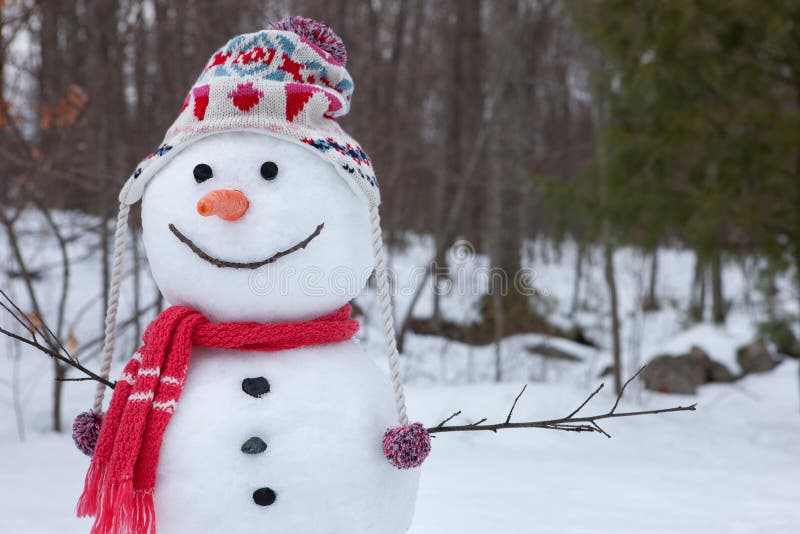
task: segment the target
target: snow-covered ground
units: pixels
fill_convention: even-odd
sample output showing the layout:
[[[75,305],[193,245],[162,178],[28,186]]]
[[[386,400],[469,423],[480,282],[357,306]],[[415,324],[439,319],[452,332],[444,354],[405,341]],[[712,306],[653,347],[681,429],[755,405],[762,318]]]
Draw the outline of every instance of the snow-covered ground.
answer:
[[[469,435],[444,434],[434,439],[434,449],[424,468],[412,534],[475,533],[536,534],[673,534],[796,534],[800,520],[800,415],[796,406],[797,362],[787,362],[769,374],[749,377],[735,386],[709,385],[695,398],[648,394],[642,403],[623,405],[636,409],[699,401],[698,412],[614,421],[604,425],[614,438],[539,430],[525,430]],[[74,502],[82,487],[87,460],[74,449],[68,436],[35,432],[23,444],[7,434],[0,444],[0,514],[3,533],[86,533],[89,523],[73,518]],[[412,387],[409,392],[411,413],[421,420],[434,424],[456,409],[462,409],[467,422],[486,416],[503,419],[521,383]],[[585,389],[538,383],[530,386],[515,411],[519,419],[567,414],[582,400]],[[613,400],[610,394],[600,395],[588,410],[605,410]],[[80,402],[70,405],[79,410]]]
[[[734,384],[714,384],[701,387],[696,396],[671,396],[644,391],[635,383],[621,407],[636,410],[699,402],[698,411],[610,421],[603,426],[614,438],[543,430],[517,430],[498,433],[439,434],[424,469],[412,534],[527,533],[546,534],[795,533],[800,531],[800,414],[797,360],[786,360],[772,372],[750,376]],[[587,264],[578,321],[602,347],[594,349],[551,337],[531,334],[509,338],[502,345],[504,383],[493,384],[495,347],[473,347],[433,337],[410,335],[404,360],[411,417],[432,426],[459,409],[464,414],[453,422],[503,419],[523,383],[530,384],[515,411],[515,420],[561,416],[571,412],[598,383],[597,373],[609,362],[605,312],[607,299],[598,257]],[[0,533],[87,533],[89,523],[73,518],[74,502],[82,486],[87,460],[75,450],[68,435],[49,433],[53,364],[36,352],[20,351],[3,339],[0,351]],[[728,265],[725,272],[726,293],[733,299],[728,322],[720,328],[704,323],[687,328],[683,310],[671,303],[685,303],[692,275],[692,256],[684,251],[661,250],[659,293],[665,306],[657,313],[643,314],[636,311],[646,288],[647,263],[636,251],[621,250],[616,257],[623,314],[626,375],[655,354],[684,351],[695,343],[736,371],[735,348],[755,338],[759,304],[745,301],[750,283],[738,265]],[[529,265],[549,316],[564,324],[571,295],[575,246],[555,250],[545,242],[531,244]],[[79,344],[96,336],[100,322],[96,264],[86,238],[70,244],[71,256],[84,259],[73,266],[67,323],[80,316],[73,329]],[[483,280],[479,272],[486,260],[465,254],[456,262],[467,283],[442,301],[446,317],[461,321],[474,319]],[[430,242],[414,236],[404,250],[390,258],[396,273],[398,317],[409,307],[418,268],[429,260]],[[65,383],[64,422],[90,404],[94,385],[89,382]],[[358,300],[369,316],[360,336],[370,353],[382,364],[382,345],[371,295]],[[57,249],[33,233],[25,241],[26,256],[34,266],[58,264]],[[56,268],[36,283],[46,317],[55,317],[60,274]],[[525,351],[524,346],[549,343],[584,359],[579,363],[544,360]],[[780,306],[796,314],[797,297],[785,280],[780,280]],[[585,410],[587,414],[608,410],[614,396],[605,390]],[[0,286],[26,304],[21,284],[2,278]],[[432,308],[431,292],[425,290],[415,313],[423,318]],[[0,239],[0,269],[14,266],[5,241]],[[141,289],[143,303],[149,303],[155,290],[147,279]],[[123,308],[131,306],[131,283],[124,290]],[[40,231],[43,223],[34,217],[25,225]],[[63,214],[65,223],[75,224],[75,218]],[[133,339],[126,339],[122,346],[133,346]],[[0,325],[10,325],[5,315]]]

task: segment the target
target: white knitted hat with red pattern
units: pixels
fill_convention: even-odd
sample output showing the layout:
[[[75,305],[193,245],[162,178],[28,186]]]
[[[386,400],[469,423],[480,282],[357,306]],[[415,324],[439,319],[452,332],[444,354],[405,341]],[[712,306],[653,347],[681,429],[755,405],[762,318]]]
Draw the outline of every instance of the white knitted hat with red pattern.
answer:
[[[346,51],[340,39],[323,24],[300,17],[289,17],[268,30],[236,36],[212,55],[195,83],[186,96],[180,113],[167,132],[161,145],[139,164],[130,178],[120,201],[129,205],[140,200],[147,182],[169,161],[185,147],[198,140],[217,133],[239,131],[261,132],[301,145],[331,163],[357,194],[373,206],[379,205],[379,193],[372,164],[364,150],[339,125],[335,119],[349,112],[354,83],[345,67]]]
[[[358,143],[345,133],[335,120],[349,111],[353,82],[345,67],[346,51],[339,37],[321,23],[300,17],[288,17],[267,30],[235,37],[212,56],[186,97],[179,115],[167,132],[162,144],[141,162],[122,188],[115,237],[111,282],[107,310],[103,365],[99,374],[107,379],[114,350],[116,325],[129,206],[141,199],[147,182],[179,152],[197,140],[219,133],[239,131],[258,132],[295,143],[332,164],[338,173],[369,207],[377,287],[399,422],[404,426],[408,424],[390,301],[388,277],[385,267],[379,213],[380,196],[371,161]],[[93,411],[101,413],[105,386],[99,383]]]

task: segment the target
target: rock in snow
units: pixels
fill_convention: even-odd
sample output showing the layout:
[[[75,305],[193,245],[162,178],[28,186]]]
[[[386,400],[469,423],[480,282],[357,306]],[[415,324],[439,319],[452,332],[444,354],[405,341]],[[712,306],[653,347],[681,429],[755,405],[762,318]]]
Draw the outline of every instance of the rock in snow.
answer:
[[[693,346],[687,354],[675,356],[669,355],[660,355],[652,359],[643,372],[642,376],[646,388],[664,393],[695,394],[697,386],[711,382],[729,382],[734,380],[733,374],[722,364],[712,359],[701,347]]]
[[[766,345],[762,340],[757,340],[740,348],[737,352],[737,360],[742,370],[743,374],[749,374],[769,371],[779,364],[772,355]]]

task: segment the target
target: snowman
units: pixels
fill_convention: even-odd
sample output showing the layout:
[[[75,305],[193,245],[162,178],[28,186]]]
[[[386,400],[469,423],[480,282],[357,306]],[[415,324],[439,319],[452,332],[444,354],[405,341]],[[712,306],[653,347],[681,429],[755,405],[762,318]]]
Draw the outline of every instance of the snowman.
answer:
[[[139,165],[121,192],[103,372],[107,374],[114,345],[114,327],[129,206],[141,200],[143,238],[152,274],[169,307],[147,328],[142,345],[118,378],[111,403],[102,417],[102,386],[93,411],[76,418],[75,442],[93,458],[78,507],[78,515],[95,517],[92,533],[189,533],[392,534],[408,530],[417,493],[418,467],[430,449],[430,439],[420,424],[408,425],[394,341],[378,214],[379,194],[372,165],[365,152],[335,121],[349,110],[353,84],[345,67],[346,53],[338,37],[324,25],[293,16],[264,31],[235,37],[209,59],[161,146]],[[353,338],[359,324],[350,317],[349,302],[360,293],[374,269],[388,344],[391,377],[385,376]]]

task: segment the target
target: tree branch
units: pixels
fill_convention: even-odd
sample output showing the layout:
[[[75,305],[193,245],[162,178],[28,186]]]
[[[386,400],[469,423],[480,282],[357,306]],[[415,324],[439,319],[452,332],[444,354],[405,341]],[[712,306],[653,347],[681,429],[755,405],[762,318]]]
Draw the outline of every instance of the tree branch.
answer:
[[[525,384],[520,392],[516,397],[507,415],[505,422],[507,424],[510,422],[513,412],[520,398],[524,393],[527,387],[527,384]]]
[[[30,335],[30,339],[4,328],[0,327],[0,333],[35,348],[45,354],[78,370],[90,379],[100,382],[113,389],[114,383],[104,378],[82,365],[78,359],[71,355],[57,337],[42,319],[38,317],[38,324],[34,323],[14,302],[1,288],[0,294],[6,302],[0,301],[0,306],[8,312],[14,320],[18,322]],[[44,338],[46,344],[40,343],[37,334]]]
[[[603,384],[597,387],[581,404],[566,417],[547,420],[511,423],[511,417],[516,406],[526,387],[522,389],[515,399],[504,422],[489,424],[482,424],[486,419],[471,424],[445,426],[448,422],[461,413],[459,410],[436,426],[427,429],[429,434],[446,432],[481,431],[496,432],[500,430],[519,428],[540,428],[576,432],[591,432],[603,434],[608,438],[612,437],[596,422],[607,419],[687,411],[695,411],[697,404],[658,409],[627,412],[616,412],[627,386],[646,368],[642,367],[639,371],[629,378],[622,387],[611,409],[607,412],[595,415],[575,417],[599,392],[603,388]]]
[[[47,355],[60,361],[76,369],[85,374],[88,378],[104,384],[110,388],[114,388],[115,384],[107,379],[104,378],[85,367],[70,356],[59,353],[35,341],[0,327],[0,333],[14,339],[33,347]]]

